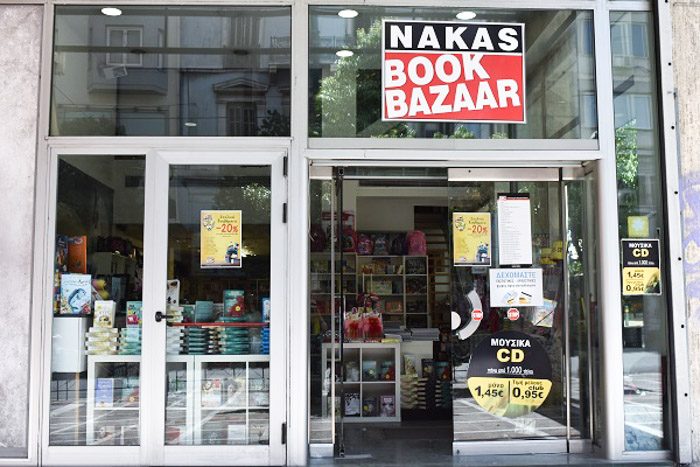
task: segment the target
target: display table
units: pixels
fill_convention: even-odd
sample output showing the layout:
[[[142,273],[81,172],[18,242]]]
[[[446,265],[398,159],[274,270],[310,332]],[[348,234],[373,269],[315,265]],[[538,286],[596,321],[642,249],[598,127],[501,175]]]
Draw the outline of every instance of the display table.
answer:
[[[401,412],[400,405],[401,399],[399,379],[400,371],[400,343],[356,343],[344,343],[345,380],[344,387],[346,398],[346,408],[351,405],[351,414],[345,413],[344,422],[396,422],[401,421]],[[323,417],[327,417],[332,409],[339,413],[336,405],[340,405],[340,392],[339,369],[336,370],[335,399],[332,398],[330,382],[331,356],[332,343],[324,343],[322,347],[322,368],[327,369],[327,376],[322,404]],[[393,416],[386,415],[386,408],[382,407],[382,396],[393,396]],[[339,364],[339,344],[335,344],[336,350],[336,363]],[[359,406],[359,411],[355,412],[354,402],[348,402],[356,398]],[[375,406],[371,408],[373,402]]]

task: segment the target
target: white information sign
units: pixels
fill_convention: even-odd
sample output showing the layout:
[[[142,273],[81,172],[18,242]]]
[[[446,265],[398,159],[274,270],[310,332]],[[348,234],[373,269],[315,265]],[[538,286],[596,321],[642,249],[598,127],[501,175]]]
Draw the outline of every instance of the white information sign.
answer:
[[[498,194],[497,204],[499,265],[532,265],[532,245],[530,200],[528,194]]]
[[[516,269],[507,269],[499,268],[489,270],[490,286],[490,307],[523,307],[544,306],[543,289],[543,280],[542,269],[538,268]]]

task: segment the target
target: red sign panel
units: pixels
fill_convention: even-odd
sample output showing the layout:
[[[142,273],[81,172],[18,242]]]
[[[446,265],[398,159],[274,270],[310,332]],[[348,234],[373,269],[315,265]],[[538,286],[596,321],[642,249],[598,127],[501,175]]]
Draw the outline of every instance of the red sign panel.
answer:
[[[483,318],[483,311],[479,309],[476,309],[472,311],[471,315],[473,320],[476,321],[481,321]]]
[[[382,121],[494,122],[507,123],[525,123],[524,25],[519,23],[492,23],[383,21],[382,77]]]
[[[509,308],[507,311],[507,316],[509,320],[514,321],[518,320],[520,318],[520,314],[518,309],[516,308]]]

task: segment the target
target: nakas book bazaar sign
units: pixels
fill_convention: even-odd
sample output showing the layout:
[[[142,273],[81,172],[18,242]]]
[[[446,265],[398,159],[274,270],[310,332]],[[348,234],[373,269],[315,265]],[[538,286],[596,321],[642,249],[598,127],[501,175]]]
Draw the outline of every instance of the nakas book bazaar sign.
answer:
[[[384,20],[383,24],[382,73],[382,121],[496,122],[503,123],[525,123],[524,25],[519,23],[484,23],[405,21]]]

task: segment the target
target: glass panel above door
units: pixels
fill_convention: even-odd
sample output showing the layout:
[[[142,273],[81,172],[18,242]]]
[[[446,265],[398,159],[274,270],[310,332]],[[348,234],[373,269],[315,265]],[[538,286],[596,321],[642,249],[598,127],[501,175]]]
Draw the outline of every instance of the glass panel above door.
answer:
[[[140,414],[141,306],[143,271],[144,182],[145,160],[144,156],[85,156],[67,155],[58,157],[53,306],[51,310],[52,336],[49,423],[49,444],[53,446],[132,446],[140,444]]]
[[[271,166],[212,165],[172,165],[170,169],[168,244],[167,269],[169,277],[166,310],[167,329],[166,342],[166,396],[165,442],[169,445],[268,445],[270,441],[270,344],[271,204]]]
[[[96,6],[56,6],[51,106],[51,136],[288,136],[290,132],[290,86],[291,20],[289,7],[205,7],[125,6],[115,9],[119,15],[107,16]]]
[[[506,11],[486,10],[461,11],[465,8],[415,8],[354,5],[350,7],[336,6],[310,6],[309,14],[309,137],[357,137],[483,139],[597,139],[597,122],[593,28],[593,14],[589,11],[559,10],[510,10]],[[526,124],[490,123],[452,123],[437,121],[417,122],[405,121],[382,121],[382,20],[429,21],[459,21],[457,13],[470,13],[475,22],[498,23],[523,23],[525,27],[525,94]]]

